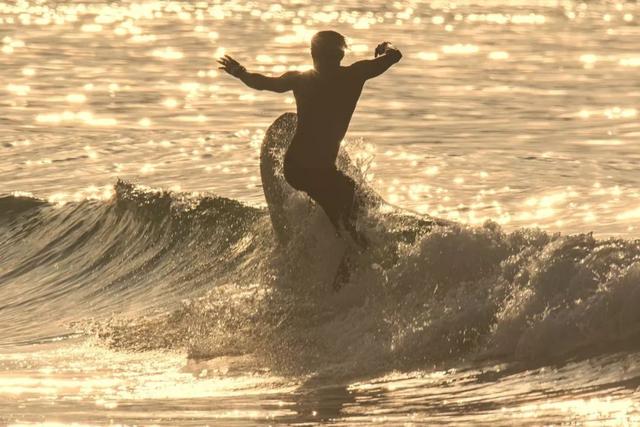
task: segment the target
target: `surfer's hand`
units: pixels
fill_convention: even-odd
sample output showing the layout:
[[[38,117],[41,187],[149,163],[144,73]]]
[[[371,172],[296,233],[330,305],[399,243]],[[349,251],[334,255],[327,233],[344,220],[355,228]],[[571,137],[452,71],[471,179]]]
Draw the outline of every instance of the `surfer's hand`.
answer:
[[[399,61],[403,57],[399,49],[398,49],[389,42],[383,42],[376,47],[375,53],[375,57],[384,56],[389,58],[395,63]]]
[[[384,42],[379,44],[376,48],[374,52],[374,56],[377,57],[382,55],[386,53],[388,49],[395,49],[391,43],[387,41]]]
[[[216,61],[223,66],[218,68],[225,71],[229,74],[235,77],[240,77],[241,74],[246,71],[245,67],[228,55],[223,56]]]

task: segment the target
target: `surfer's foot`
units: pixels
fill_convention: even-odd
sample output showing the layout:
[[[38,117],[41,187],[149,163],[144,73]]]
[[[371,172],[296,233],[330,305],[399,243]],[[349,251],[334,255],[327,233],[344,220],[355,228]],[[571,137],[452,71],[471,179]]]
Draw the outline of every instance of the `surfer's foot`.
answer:
[[[337,270],[336,275],[334,279],[333,286],[334,291],[339,291],[347,283],[350,278],[350,269],[349,262],[347,256],[344,256]]]

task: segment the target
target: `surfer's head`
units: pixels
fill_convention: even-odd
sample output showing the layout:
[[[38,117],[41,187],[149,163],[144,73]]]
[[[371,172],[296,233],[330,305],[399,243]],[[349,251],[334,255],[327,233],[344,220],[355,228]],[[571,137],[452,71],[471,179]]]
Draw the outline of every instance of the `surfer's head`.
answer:
[[[311,40],[311,54],[316,68],[323,67],[321,68],[337,66],[339,65],[344,56],[344,52],[347,46],[344,36],[337,32],[329,30],[316,33]]]

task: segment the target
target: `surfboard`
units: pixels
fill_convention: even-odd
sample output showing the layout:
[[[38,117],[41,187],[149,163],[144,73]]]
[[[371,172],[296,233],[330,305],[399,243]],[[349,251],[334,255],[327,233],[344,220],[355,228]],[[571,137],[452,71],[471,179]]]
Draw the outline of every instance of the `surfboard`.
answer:
[[[260,157],[260,171],[263,191],[274,231],[278,242],[285,244],[288,240],[288,232],[291,227],[285,211],[285,202],[293,190],[286,181],[283,174],[283,167],[284,155],[295,132],[297,121],[297,114],[289,112],[279,116],[267,130],[261,146]]]

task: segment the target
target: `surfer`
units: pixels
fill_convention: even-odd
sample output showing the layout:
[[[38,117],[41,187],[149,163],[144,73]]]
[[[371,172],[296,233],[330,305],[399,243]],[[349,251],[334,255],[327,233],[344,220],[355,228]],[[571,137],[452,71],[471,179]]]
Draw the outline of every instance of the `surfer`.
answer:
[[[402,53],[387,41],[376,46],[373,59],[361,60],[347,66],[341,65],[347,46],[344,36],[334,31],[320,31],[314,35],[311,41],[311,52],[314,68],[305,72],[289,71],[276,78],[250,72],[236,60],[227,55],[219,59],[220,69],[239,79],[250,88],[281,93],[292,90],[296,101],[298,118],[296,131],[284,159],[284,177],[293,188],[305,192],[321,206],[340,235],[346,230],[358,245],[364,247],[367,243],[356,231],[355,222],[358,203],[356,199],[356,185],[353,179],[338,169],[336,165],[340,144],[346,133],[353,113],[366,81],[380,75],[401,59]]]

